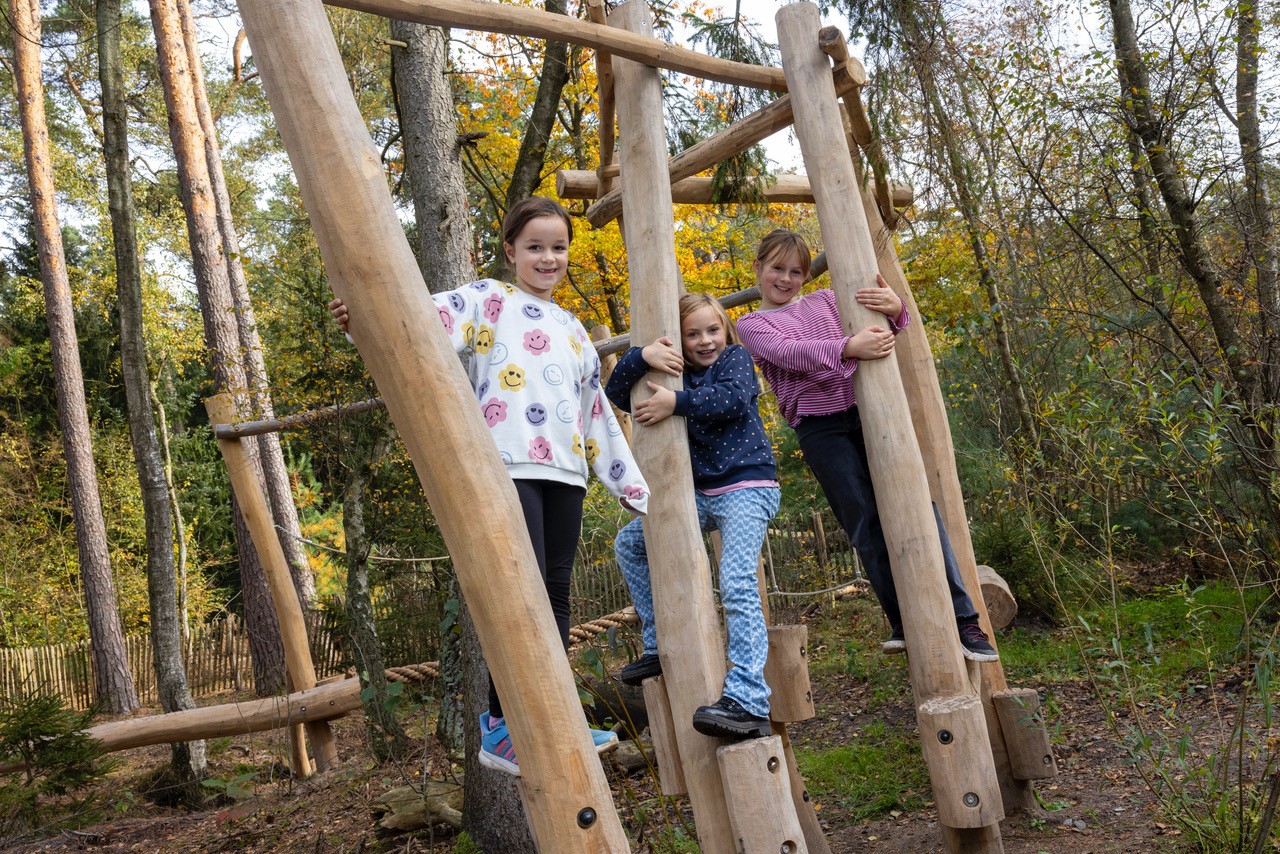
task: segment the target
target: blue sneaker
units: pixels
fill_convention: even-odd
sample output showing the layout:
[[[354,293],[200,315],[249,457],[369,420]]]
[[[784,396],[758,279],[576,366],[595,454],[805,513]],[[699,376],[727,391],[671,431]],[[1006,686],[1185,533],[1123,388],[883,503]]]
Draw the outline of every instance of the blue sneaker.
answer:
[[[616,734],[609,730],[602,730],[593,728],[589,728],[596,751],[600,755],[610,752],[619,746],[619,740]]]
[[[481,765],[516,776],[521,775],[507,725],[503,722],[492,728],[490,715],[487,711],[479,715],[481,738],[481,746],[478,758]]]

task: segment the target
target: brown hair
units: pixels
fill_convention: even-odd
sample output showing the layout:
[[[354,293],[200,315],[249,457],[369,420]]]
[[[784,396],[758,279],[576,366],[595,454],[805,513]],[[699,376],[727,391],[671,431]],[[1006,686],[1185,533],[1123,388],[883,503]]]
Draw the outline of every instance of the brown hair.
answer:
[[[777,258],[784,257],[794,254],[798,256],[803,274],[807,277],[811,263],[811,252],[805,240],[798,234],[792,231],[784,229],[777,229],[765,236],[761,241],[758,247],[755,260],[763,264]]]
[[[717,299],[706,293],[686,293],[679,298],[679,314],[682,328],[685,319],[693,313],[703,308],[711,308],[724,327],[725,331],[726,346],[740,343],[737,335],[735,326],[724,308]],[[693,368],[689,364],[686,358],[686,366]],[[680,349],[683,353],[683,344]],[[681,336],[683,339],[683,328]]]
[[[519,201],[510,208],[503,220],[502,235],[504,246],[513,245],[526,225],[532,220],[544,217],[558,217],[565,223],[568,233],[569,242],[573,241],[573,225],[568,212],[556,201],[547,197],[532,196]]]

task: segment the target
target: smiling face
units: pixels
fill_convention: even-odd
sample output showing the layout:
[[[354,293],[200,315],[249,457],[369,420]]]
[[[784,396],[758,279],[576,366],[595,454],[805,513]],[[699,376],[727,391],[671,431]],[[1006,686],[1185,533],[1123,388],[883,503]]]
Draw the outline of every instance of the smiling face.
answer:
[[[756,280],[761,292],[761,307],[767,309],[780,307],[789,303],[798,297],[805,280],[805,270],[798,251],[780,250],[769,256],[754,260],[753,264]]]
[[[726,348],[726,329],[718,313],[708,306],[695,310],[683,318],[681,325],[681,339],[683,355],[687,363],[692,367],[699,370],[708,367],[716,361]]]
[[[515,272],[516,286],[526,293],[544,300],[550,300],[554,289],[567,272],[570,239],[568,228],[560,217],[547,215],[530,219],[521,230],[513,242],[503,244],[508,262]]]

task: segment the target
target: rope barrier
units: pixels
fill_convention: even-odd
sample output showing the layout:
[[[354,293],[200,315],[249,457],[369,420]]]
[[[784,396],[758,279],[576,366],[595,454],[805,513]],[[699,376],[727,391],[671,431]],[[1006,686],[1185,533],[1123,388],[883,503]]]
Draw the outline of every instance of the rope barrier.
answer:
[[[570,628],[570,651],[612,629],[638,625],[640,619],[632,605],[622,610]],[[439,678],[439,661],[410,665],[386,668],[385,672],[388,680],[398,682],[419,682]],[[865,595],[870,584],[862,578],[854,582],[835,586],[822,590],[793,592],[771,590],[770,595],[790,596],[814,596],[835,593],[837,598]]]
[[[639,618],[632,606],[623,610],[570,628],[570,651],[574,650],[578,645],[612,629],[638,624]],[[386,668],[384,672],[389,681],[398,682],[421,682],[439,678],[440,674],[438,661]]]

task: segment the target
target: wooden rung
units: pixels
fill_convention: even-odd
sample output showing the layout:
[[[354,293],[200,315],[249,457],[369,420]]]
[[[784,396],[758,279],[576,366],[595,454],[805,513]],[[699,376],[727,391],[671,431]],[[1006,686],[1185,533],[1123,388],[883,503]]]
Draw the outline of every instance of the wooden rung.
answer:
[[[745,740],[720,747],[716,753],[725,789],[731,824],[738,851],[744,854],[797,854],[808,851],[802,829],[794,808],[786,760],[781,739],[776,736]]]
[[[992,755],[981,701],[975,694],[934,698],[920,705],[916,714],[941,825],[951,828],[977,828],[997,824],[1004,816],[1003,804],[994,766],[989,762],[974,768],[967,758],[974,755]]]
[[[768,627],[768,656],[763,675],[770,689],[770,719],[780,722],[796,722],[810,719],[816,714],[807,662],[807,625],[779,625]]]
[[[1000,721],[1012,773],[1015,779],[1024,780],[1044,779],[1057,776],[1058,770],[1040,708],[1038,693],[1033,689],[1008,689],[991,693],[991,699]]]
[[[663,795],[682,795],[688,792],[677,742],[674,721],[663,677],[659,676],[643,681],[642,686],[649,722],[649,728],[659,773],[660,790]]]

